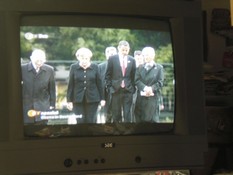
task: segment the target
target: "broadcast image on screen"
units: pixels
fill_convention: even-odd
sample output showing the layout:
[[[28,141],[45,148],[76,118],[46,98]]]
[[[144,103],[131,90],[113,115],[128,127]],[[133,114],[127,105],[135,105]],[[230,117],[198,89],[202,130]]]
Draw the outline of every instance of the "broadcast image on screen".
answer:
[[[22,99],[25,136],[53,137],[72,136],[115,135],[152,134],[171,131],[175,120],[175,80],[172,42],[172,38],[169,26],[169,22],[161,20],[156,23],[154,29],[121,28],[112,28],[77,26],[72,26],[22,25],[20,29],[21,62],[22,82]]]

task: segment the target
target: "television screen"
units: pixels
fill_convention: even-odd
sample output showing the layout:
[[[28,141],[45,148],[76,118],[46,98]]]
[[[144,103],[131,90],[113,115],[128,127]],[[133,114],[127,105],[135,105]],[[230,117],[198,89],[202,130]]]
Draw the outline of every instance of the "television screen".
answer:
[[[66,17],[57,15],[52,21],[47,20],[51,17],[24,16],[21,21],[20,36],[22,87],[22,95],[24,130],[25,136],[48,137],[79,136],[118,135],[153,134],[171,132],[175,121],[175,77],[172,35],[169,18],[117,17],[95,16],[96,20],[102,20],[106,22],[100,28],[96,23],[89,24],[87,19],[94,17],[84,16],[70,16]],[[125,72],[121,72],[122,68],[121,55],[126,55],[126,65]],[[126,83],[124,87],[120,87],[122,82]],[[125,23],[132,20],[131,24]],[[63,19],[69,19],[66,23]],[[35,70],[38,65],[39,71]],[[64,22],[59,23],[59,19]]]
[[[207,148],[202,69],[203,54],[202,47],[202,18],[201,1],[162,0],[124,1],[102,0],[88,1],[78,0],[52,0],[48,1],[28,0],[21,1],[9,0],[2,0],[0,7],[0,49],[2,61],[0,65],[2,73],[1,97],[2,103],[0,125],[0,174],[48,174],[99,174],[118,173],[151,172],[173,170],[193,169],[204,165],[203,155]],[[108,58],[108,47],[115,52]],[[137,61],[141,59],[143,63]]]

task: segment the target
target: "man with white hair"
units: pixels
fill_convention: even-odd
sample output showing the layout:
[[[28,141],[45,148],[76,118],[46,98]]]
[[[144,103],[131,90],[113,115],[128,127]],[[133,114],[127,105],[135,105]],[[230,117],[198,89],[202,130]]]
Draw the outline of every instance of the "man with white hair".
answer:
[[[24,123],[33,123],[41,120],[37,117],[32,117],[27,114],[31,110],[42,111],[46,111],[55,108],[56,95],[55,88],[54,68],[46,64],[45,63],[46,59],[46,55],[44,51],[40,49],[34,49],[30,57],[30,62],[22,65],[21,67],[22,73],[22,77],[23,97],[23,101],[24,119]]]
[[[139,93],[137,97],[136,108],[140,109],[140,116],[137,116],[137,122],[159,122],[159,111],[158,111],[160,103],[161,95],[161,90],[163,86],[164,77],[164,73],[163,66],[155,62],[156,56],[156,54],[154,48],[150,47],[147,47],[143,48],[142,53],[144,60],[144,64],[139,66],[136,71],[135,78],[135,83],[140,93]]]

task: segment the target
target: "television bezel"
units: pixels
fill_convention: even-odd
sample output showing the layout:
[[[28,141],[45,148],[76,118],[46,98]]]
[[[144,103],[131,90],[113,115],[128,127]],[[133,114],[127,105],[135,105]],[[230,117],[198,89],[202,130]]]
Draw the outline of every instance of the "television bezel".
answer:
[[[45,174],[49,174],[96,173],[138,171],[161,169],[169,169],[186,168],[190,169],[203,166],[204,162],[203,153],[207,150],[206,131],[206,124],[204,108],[204,94],[202,80],[202,38],[201,5],[199,1],[163,0],[158,0],[151,2],[148,0],[134,2],[129,0],[123,2],[102,0],[89,2],[70,0],[70,4],[63,0],[49,1],[24,0],[24,2],[12,0],[4,0],[0,8],[0,31],[6,34],[0,39],[3,62],[1,66],[2,71],[7,73],[7,78],[6,83],[1,87],[5,93],[3,94],[4,109],[1,113],[3,117],[1,120],[0,151],[1,154],[0,161],[4,163],[0,165],[0,172],[8,174],[26,174],[30,173]],[[169,17],[172,25],[174,46],[174,53],[177,58],[176,63],[176,114],[175,129],[173,133],[162,135],[112,136],[48,139],[26,139],[23,134],[24,130],[22,117],[18,116],[22,113],[21,102],[20,74],[19,59],[20,55],[19,36],[20,20],[22,16],[29,15],[44,15],[73,14],[77,15],[81,13],[95,15],[105,15],[109,16],[113,15],[154,17],[158,16]],[[131,6],[132,4],[136,4],[130,10],[121,7]],[[96,164],[95,160],[101,162]],[[81,160],[81,164],[77,163]]]

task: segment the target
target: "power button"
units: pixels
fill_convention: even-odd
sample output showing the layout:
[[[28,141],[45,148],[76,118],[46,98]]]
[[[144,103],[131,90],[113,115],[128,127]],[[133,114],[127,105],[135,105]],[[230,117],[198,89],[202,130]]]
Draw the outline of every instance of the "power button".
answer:
[[[71,167],[73,163],[72,159],[68,158],[64,160],[64,166],[68,168]]]

